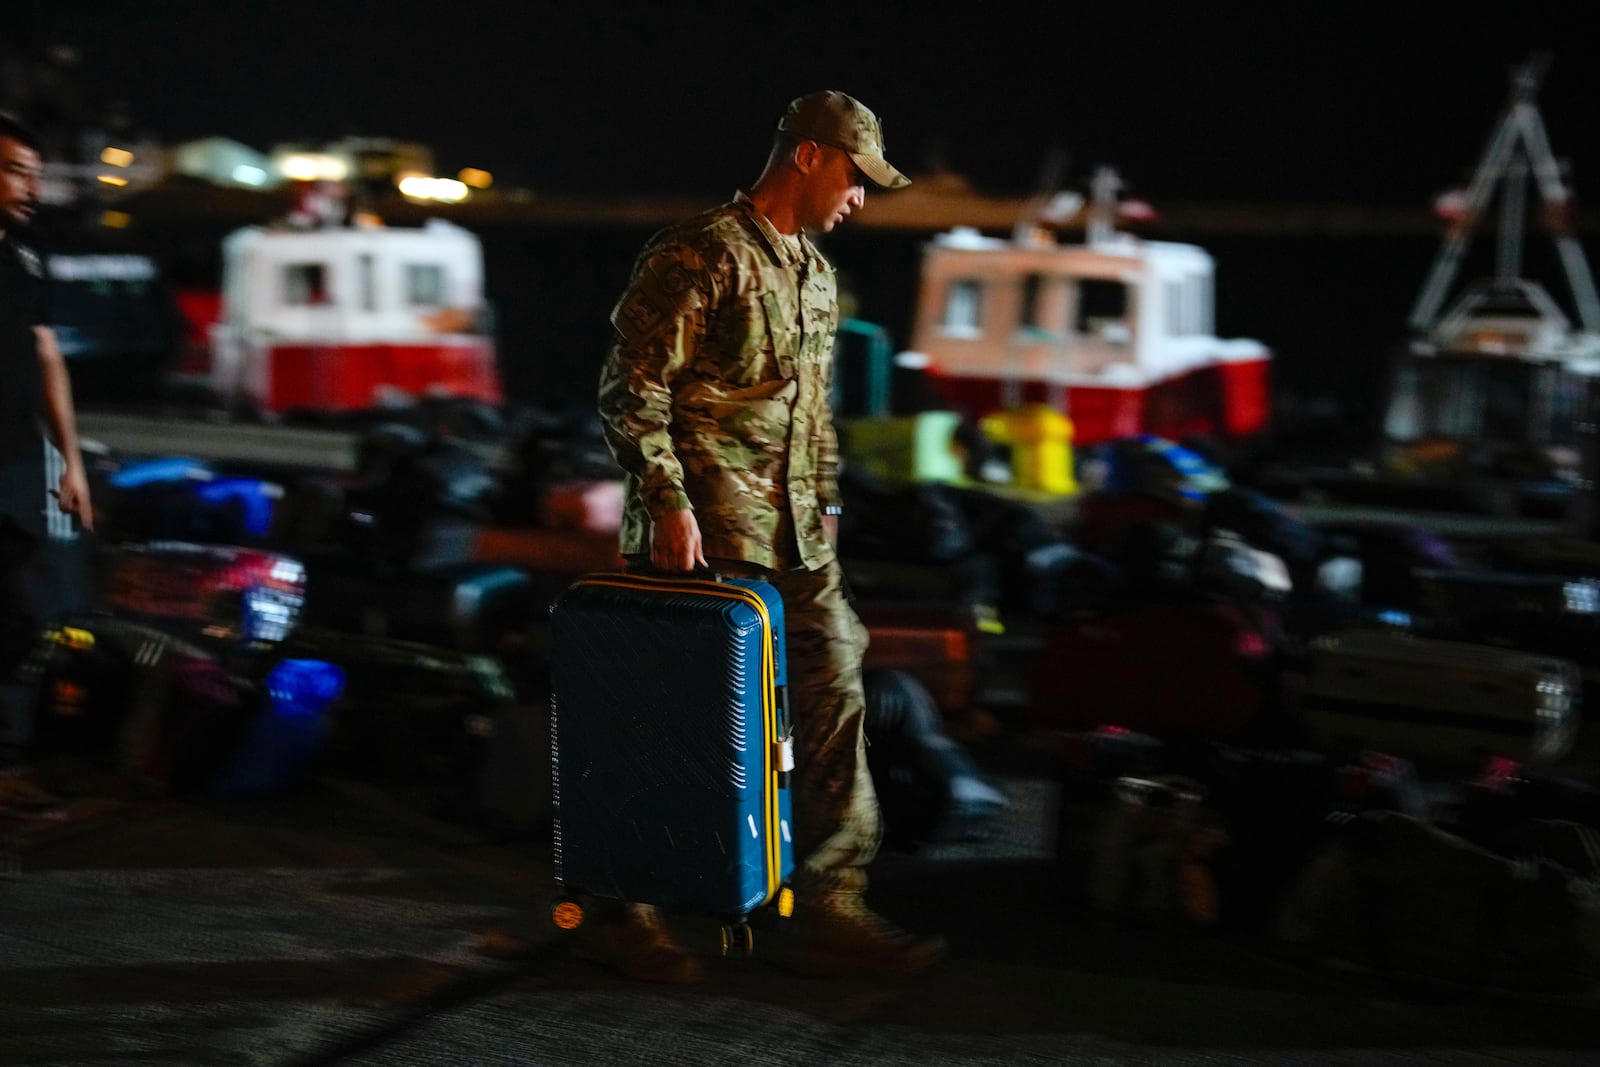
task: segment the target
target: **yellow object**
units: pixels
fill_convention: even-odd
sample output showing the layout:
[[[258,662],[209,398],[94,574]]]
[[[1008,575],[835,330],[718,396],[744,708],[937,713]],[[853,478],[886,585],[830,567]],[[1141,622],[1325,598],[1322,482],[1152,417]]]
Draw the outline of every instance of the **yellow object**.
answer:
[[[1014,484],[1020,487],[1064,495],[1076,493],[1079,488],[1074,475],[1072,446],[1074,428],[1070,419],[1047,404],[1034,404],[1009,411],[994,413],[981,420],[980,431],[991,440],[1011,447]]]
[[[791,888],[785,887],[780,891],[777,901],[777,910],[779,915],[784,918],[792,917],[794,910],[794,894]]]
[[[49,632],[49,638],[55,643],[76,650],[87,650],[95,647],[95,638],[92,632],[78,628],[68,626]]]

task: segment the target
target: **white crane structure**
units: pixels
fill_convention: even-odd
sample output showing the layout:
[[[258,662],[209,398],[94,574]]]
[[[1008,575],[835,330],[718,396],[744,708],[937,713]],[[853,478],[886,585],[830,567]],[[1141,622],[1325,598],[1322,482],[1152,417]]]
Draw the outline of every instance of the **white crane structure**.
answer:
[[[1464,197],[1460,216],[1447,234],[1409,317],[1409,327],[1425,344],[1439,350],[1543,358],[1600,356],[1600,297],[1582,249],[1571,228],[1569,207],[1571,196],[1560,165],[1552,151],[1535,98],[1548,63],[1544,57],[1536,57],[1512,69],[1510,99],[1491,136]],[[1577,331],[1543,286],[1522,276],[1522,255],[1527,208],[1526,179],[1533,176],[1578,315]],[[1472,283],[1446,314],[1439,314],[1478,225],[1497,189],[1501,195],[1495,275]]]

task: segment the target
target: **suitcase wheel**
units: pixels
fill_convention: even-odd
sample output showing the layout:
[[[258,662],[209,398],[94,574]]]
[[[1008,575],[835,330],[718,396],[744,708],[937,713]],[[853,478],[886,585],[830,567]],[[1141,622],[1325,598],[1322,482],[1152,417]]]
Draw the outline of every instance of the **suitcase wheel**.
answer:
[[[721,954],[726,956],[736,949],[748,956],[753,955],[753,931],[748,923],[741,922],[733,924],[724,924],[721,929]]]
[[[555,902],[551,910],[551,918],[554,925],[561,930],[570,931],[577,929],[583,922],[585,918],[585,913],[581,904],[575,898],[565,897]]]

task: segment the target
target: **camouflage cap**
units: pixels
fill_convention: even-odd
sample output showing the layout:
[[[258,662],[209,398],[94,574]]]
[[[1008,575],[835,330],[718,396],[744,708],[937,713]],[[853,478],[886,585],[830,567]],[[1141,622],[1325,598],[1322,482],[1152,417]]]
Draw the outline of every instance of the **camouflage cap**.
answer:
[[[868,179],[880,188],[899,189],[911,184],[910,179],[888,163],[884,156],[881,126],[873,112],[845,93],[831,90],[809,94],[793,100],[778,124],[779,131],[845,150]]]

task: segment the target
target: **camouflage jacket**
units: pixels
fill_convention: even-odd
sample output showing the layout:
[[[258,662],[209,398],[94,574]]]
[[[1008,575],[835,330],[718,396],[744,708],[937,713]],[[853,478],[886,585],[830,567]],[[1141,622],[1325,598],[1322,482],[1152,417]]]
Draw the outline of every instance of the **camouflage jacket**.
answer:
[[[652,517],[689,507],[694,509],[708,558],[740,560],[775,569],[822,566],[835,555],[823,532],[821,507],[838,503],[838,449],[829,403],[833,348],[838,318],[835,272],[806,237],[784,241],[742,193],[734,201],[656,234],[641,254],[628,287],[611,314],[616,336],[600,377],[599,408],[609,444],[627,476],[627,502],[620,539],[624,556],[649,552]]]

